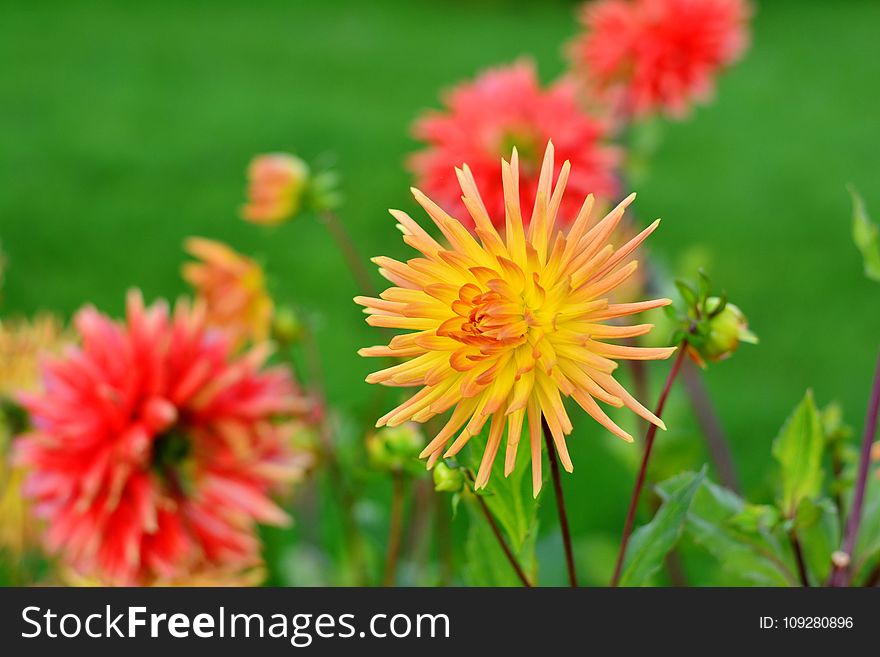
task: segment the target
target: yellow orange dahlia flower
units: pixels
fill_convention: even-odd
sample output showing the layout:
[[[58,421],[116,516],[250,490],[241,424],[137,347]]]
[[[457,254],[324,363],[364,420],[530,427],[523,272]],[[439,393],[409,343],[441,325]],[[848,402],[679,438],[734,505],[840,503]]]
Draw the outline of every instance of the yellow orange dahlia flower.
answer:
[[[562,166],[555,186],[551,186],[554,167],[553,143],[549,143],[542,164],[533,212],[526,230],[520,206],[518,160],[515,149],[510,162],[501,161],[506,204],[504,237],[492,225],[467,164],[456,171],[463,193],[463,201],[474,222],[476,239],[459,222],[415,188],[412,193],[449,242],[447,247],[438,242],[405,213],[392,209],[406,243],[423,254],[404,263],[385,257],[374,258],[383,276],[394,284],[377,298],[357,297],[372,326],[409,330],[386,345],[360,349],[360,355],[399,358],[402,362],[367,376],[367,382],[422,389],[378,420],[377,426],[397,426],[409,420],[423,422],[452,408],[451,417],[421,453],[431,468],[441,455],[453,456],[489,422],[488,442],[476,478],[475,486],[484,488],[507,427],[505,475],[513,469],[523,426],[528,426],[534,494],[541,490],[542,424],[546,424],[565,469],[573,469],[564,438],[573,429],[562,399],[569,396],[604,427],[629,442],[633,438],[606,415],[596,400],[617,407],[625,406],[662,428],[664,424],[622,387],[613,376],[617,359],[666,359],[675,348],[642,348],[606,342],[647,334],[652,324],[624,326],[607,322],[671,303],[668,299],[616,304],[608,303],[608,294],[635,272],[638,263],[628,258],[660,222],[656,221],[617,250],[607,242],[634,196],[628,197],[599,222],[591,226],[592,195],[588,196],[567,233],[555,228],[570,167],[568,161]]]

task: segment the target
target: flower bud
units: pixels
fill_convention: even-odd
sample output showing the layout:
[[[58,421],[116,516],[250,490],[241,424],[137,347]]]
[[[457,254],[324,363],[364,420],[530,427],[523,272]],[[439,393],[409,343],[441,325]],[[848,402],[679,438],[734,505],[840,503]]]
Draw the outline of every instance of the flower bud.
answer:
[[[464,488],[465,482],[465,477],[462,469],[449,467],[445,462],[441,460],[435,466],[433,470],[433,479],[436,492],[460,493]]]
[[[851,561],[851,556],[847,553],[843,551],[838,550],[833,552],[831,556],[831,560],[833,564],[837,568],[846,568],[850,565]]]
[[[720,312],[716,312],[722,300],[718,297],[709,297],[706,302],[706,310],[709,317],[708,332],[705,342],[699,346],[700,356],[710,361],[718,361],[730,357],[738,347],[741,342],[758,343],[757,337],[749,331],[746,317],[738,307],[728,302]]]
[[[301,210],[310,178],[310,171],[308,165],[298,157],[282,153],[258,155],[252,161],[248,170],[248,202],[242,209],[242,215],[244,219],[253,223],[265,225],[277,225],[292,219]]]
[[[288,345],[298,343],[302,337],[303,333],[303,325],[296,313],[293,309],[285,306],[277,309],[273,317],[272,324],[272,335],[274,340],[283,345]]]
[[[368,436],[366,446],[369,459],[374,468],[381,470],[397,472],[409,469],[422,469],[418,462],[418,455],[424,442],[418,426],[414,423],[407,423],[397,427],[385,427]]]

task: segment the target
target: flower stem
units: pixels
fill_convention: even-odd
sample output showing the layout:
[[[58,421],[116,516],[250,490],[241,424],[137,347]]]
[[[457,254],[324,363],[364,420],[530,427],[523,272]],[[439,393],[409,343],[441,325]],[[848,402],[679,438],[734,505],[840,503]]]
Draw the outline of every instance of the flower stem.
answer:
[[[841,549],[847,555],[852,556],[855,546],[860,524],[866,491],[871,459],[871,451],[878,424],[878,414],[880,414],[880,354],[878,358],[865,421],[858,475],[853,502]],[[829,582],[831,586],[840,587],[849,585],[851,573],[848,566],[839,567],[835,566]]]
[[[321,449],[327,465],[327,471],[333,488],[339,498],[343,529],[350,551],[352,566],[358,585],[366,585],[367,579],[362,537],[354,514],[355,498],[344,475],[333,436],[328,410],[324,374],[316,338],[309,324],[305,322],[302,341],[305,361],[309,370],[310,388],[320,407],[318,422],[318,433]]]
[[[792,530],[789,534],[790,543],[794,554],[801,584],[804,587],[810,587],[809,578],[804,556],[798,535],[796,531]]]
[[[730,447],[724,431],[699,370],[693,365],[689,363],[683,367],[682,375],[683,382],[695,414],[706,438],[707,446],[718,473],[719,479],[723,485],[735,492],[739,492],[740,488]]]
[[[406,491],[406,480],[403,472],[395,471],[393,475],[393,487],[387,553],[383,585],[387,587],[394,586],[402,539],[404,522],[404,506]]]
[[[631,533],[637,508],[646,477],[647,468],[655,439],[657,429],[657,425],[651,424],[647,430],[645,448],[643,457],[632,494],[623,530],[621,543],[611,583],[612,588],[618,586],[621,574],[625,554]],[[660,418],[673,384],[680,370],[686,354],[686,345],[683,341],[679,346],[678,352],[668,375],[656,407],[654,414]]]
[[[542,414],[542,427],[551,470],[561,530],[565,552],[569,583],[571,587],[577,587],[577,580],[574,561],[572,545],[563,492],[557,454],[550,430],[546,420]]]
[[[439,585],[444,588],[452,583],[454,576],[454,553],[452,541],[452,528],[448,510],[444,503],[446,498],[435,492],[434,497],[435,514],[437,529],[437,536],[440,564]]]
[[[356,246],[354,241],[336,213],[330,210],[325,210],[320,213],[322,221],[327,227],[338,247],[351,273],[364,295],[374,297],[378,296],[378,291],[373,281],[362,257]]]
[[[475,494],[479,506],[502,550],[524,587],[533,587],[508,545],[501,533],[488,507],[483,499],[479,494]]]

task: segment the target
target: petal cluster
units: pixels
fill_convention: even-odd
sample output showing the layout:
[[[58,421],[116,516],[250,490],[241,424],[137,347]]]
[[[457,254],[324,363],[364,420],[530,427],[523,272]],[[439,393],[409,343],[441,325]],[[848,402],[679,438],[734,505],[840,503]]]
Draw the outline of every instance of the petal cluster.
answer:
[[[575,67],[587,80],[593,91],[623,95],[621,100],[626,111],[639,115],[663,111],[674,116],[683,116],[694,102],[706,100],[712,94],[715,79],[721,70],[739,58],[748,43],[747,24],[750,12],[746,0],[600,0],[586,4],[580,18],[586,32],[571,45],[570,52]]]
[[[184,279],[193,287],[198,298],[204,301],[208,324],[228,331],[238,345],[248,341],[257,342],[268,339],[273,313],[273,302],[266,290],[264,274],[261,267],[253,260],[238,253],[227,245],[217,241],[196,237],[186,240],[185,250],[200,261],[185,263],[182,271]]]
[[[292,218],[300,211],[310,172],[308,166],[299,158],[281,152],[256,156],[252,161],[248,169],[248,202],[242,209],[242,217],[249,222],[266,225],[278,225]]]
[[[528,208],[536,199],[540,160],[544,145],[552,138],[560,158],[572,161],[573,171],[568,184],[574,195],[562,202],[560,223],[570,223],[579,209],[578,198],[582,199],[592,192],[601,198],[610,199],[618,190],[613,170],[620,159],[616,150],[606,144],[608,126],[605,121],[584,113],[578,105],[576,84],[571,80],[561,80],[542,88],[532,62],[524,60],[510,66],[487,71],[472,81],[457,86],[445,96],[445,110],[427,112],[415,124],[414,135],[426,143],[426,148],[410,157],[409,165],[415,176],[417,185],[444,207],[456,208],[456,216],[473,226],[460,199],[460,190],[449,172],[463,161],[468,163],[489,215],[498,227],[503,227],[505,201],[499,161],[517,147],[521,163],[520,202]]]
[[[257,348],[240,357],[234,356],[227,335],[206,328],[204,306],[178,302],[172,314],[164,302],[145,307],[138,291],[128,296],[126,321],[117,323],[89,306],[78,312],[74,323],[82,345],[44,364],[42,392],[20,398],[32,417],[33,430],[16,440],[17,459],[28,471],[24,492],[33,500],[36,514],[46,520],[45,546],[78,572],[106,583],[133,585],[178,579],[212,568],[250,568],[259,563],[259,540],[254,529],[257,522],[284,524],[290,519],[270,498],[271,491],[298,477],[304,464],[289,445],[290,418],[306,409],[286,368],[262,368],[268,349]]]
[[[608,241],[634,196],[630,196],[600,221],[592,220],[593,196],[585,199],[568,233],[556,228],[571,163],[565,162],[553,187],[554,147],[548,143],[536,190],[536,199],[530,217],[522,216],[518,156],[514,149],[510,163],[501,162],[505,204],[503,238],[495,228],[468,165],[457,171],[465,205],[475,225],[475,236],[420,191],[413,190],[416,199],[439,228],[448,244],[441,244],[404,212],[392,211],[407,244],[421,253],[405,263],[384,257],[374,258],[381,274],[393,284],[377,298],[355,298],[366,309],[369,325],[410,331],[394,337],[388,345],[361,349],[361,355],[400,359],[397,364],[370,375],[366,381],[391,386],[420,388],[413,396],[381,418],[376,425],[397,426],[408,421],[424,422],[451,409],[447,422],[420,454],[432,466],[442,455],[453,456],[488,424],[488,441],[476,479],[477,487],[485,486],[506,430],[505,474],[512,472],[523,431],[528,437],[535,495],[541,489],[542,425],[550,432],[564,468],[572,470],[565,439],[573,428],[562,399],[569,396],[604,427],[627,441],[633,438],[606,415],[597,402],[629,409],[662,427],[662,423],[613,378],[618,359],[656,359],[669,357],[674,348],[641,348],[612,342],[649,333],[651,324],[622,325],[619,319],[670,303],[668,299],[629,303],[609,303],[608,295],[634,273],[638,263],[629,257],[660,222],[655,222],[617,250]]]

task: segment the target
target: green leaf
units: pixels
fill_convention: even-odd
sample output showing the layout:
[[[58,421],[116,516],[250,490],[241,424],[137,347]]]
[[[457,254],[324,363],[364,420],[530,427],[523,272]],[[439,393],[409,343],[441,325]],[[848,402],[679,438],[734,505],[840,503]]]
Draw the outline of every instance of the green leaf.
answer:
[[[808,390],[803,400],[785,422],[773,445],[773,455],[781,466],[782,490],[781,508],[788,518],[794,517],[800,503],[804,499],[816,497],[820,494],[823,474],[822,467],[822,456],[824,445],[824,434],[821,420],[814,401],[812,391]]]
[[[831,556],[840,544],[840,525],[837,508],[831,500],[823,498],[817,501],[805,499],[800,503],[795,518],[795,528],[801,544],[808,569],[815,577],[817,582],[823,582],[829,576],[831,565]]]
[[[676,280],[675,284],[684,301],[686,306],[690,308],[697,306],[698,302],[698,294],[690,285],[685,282],[680,280]]]
[[[730,585],[750,584],[765,586],[787,586],[794,583],[792,575],[785,570],[781,548],[769,533],[760,531],[753,534],[744,533],[731,523],[731,519],[742,513],[746,507],[745,502],[733,492],[706,480],[699,489],[688,513],[685,529],[685,536],[715,556],[724,572],[731,578]],[[675,483],[675,478],[658,486],[661,496],[668,497],[670,486]]]
[[[700,269],[698,278],[699,296],[700,301],[704,304],[711,294],[711,283],[708,276],[704,270]]]
[[[537,516],[538,500],[532,495],[530,465],[530,457],[527,446],[518,450],[516,466],[508,477],[504,476],[503,452],[496,459],[487,487],[479,492],[509,539],[513,552],[519,552],[531,537]],[[479,465],[479,459],[482,455],[482,444],[475,443],[474,448],[470,450],[472,467],[476,470]]]
[[[854,553],[856,561],[854,568],[855,572],[863,570],[865,566],[873,566],[880,558],[880,483],[876,479],[869,482],[866,493],[866,500],[860,525],[859,534]],[[868,573],[860,573],[865,576]],[[859,582],[859,577],[855,580]]]
[[[687,473],[678,477],[675,482],[668,490],[668,496],[651,521],[634,532],[632,536],[626,553],[623,572],[620,582],[620,586],[642,586],[648,584],[651,577],[661,566],[665,557],[678,541],[686,521],[688,511],[695,495],[705,477],[705,468],[698,473]]]
[[[781,519],[779,510],[775,506],[752,504],[745,504],[742,510],[730,518],[728,522],[731,526],[746,533],[757,533],[763,531],[772,531],[779,523]]]
[[[509,546],[526,574],[534,581],[537,574],[537,562],[535,551],[538,523],[539,501],[532,496],[529,450],[521,447],[517,455],[517,463],[512,473],[505,478],[503,451],[496,459],[487,487],[478,493],[496,520]],[[467,546],[469,563],[467,575],[468,583],[481,586],[496,585],[519,585],[519,581],[509,564],[479,507],[477,500],[471,499],[468,505],[470,512],[470,525]],[[483,452],[485,440],[474,438],[469,449],[469,464],[476,470]],[[491,555],[492,563],[486,563],[486,554]]]
[[[853,239],[863,258],[865,275],[872,280],[880,282],[880,230],[877,225],[873,223],[869,217],[863,200],[854,187],[849,188],[853,204],[853,226],[852,231]]]
[[[471,586],[504,586],[519,587],[521,583],[513,568],[506,557],[479,506],[477,500],[470,496],[466,504],[470,521],[465,546],[466,563],[463,574],[466,583]],[[521,559],[520,564],[529,576],[534,577],[535,563],[524,563]],[[534,554],[534,543],[536,532],[531,535],[529,548],[521,551],[522,552]]]

